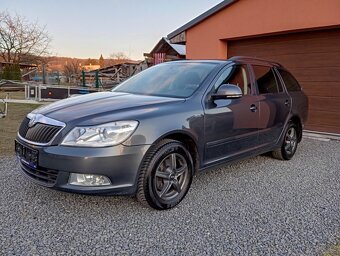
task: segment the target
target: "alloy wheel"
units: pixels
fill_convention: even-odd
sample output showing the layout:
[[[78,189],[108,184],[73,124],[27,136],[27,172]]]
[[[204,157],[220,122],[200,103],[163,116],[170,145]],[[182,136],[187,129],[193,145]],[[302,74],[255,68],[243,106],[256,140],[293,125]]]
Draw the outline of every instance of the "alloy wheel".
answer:
[[[166,201],[171,200],[178,196],[182,191],[188,180],[189,176],[189,171],[187,163],[184,157],[180,154],[176,153],[172,153],[167,156],[161,161],[157,167],[155,174],[154,180],[154,184],[155,190],[157,194],[161,199]]]
[[[296,131],[294,127],[290,127],[286,134],[285,138],[284,147],[285,151],[289,154],[293,154],[295,152],[297,144],[297,135]]]

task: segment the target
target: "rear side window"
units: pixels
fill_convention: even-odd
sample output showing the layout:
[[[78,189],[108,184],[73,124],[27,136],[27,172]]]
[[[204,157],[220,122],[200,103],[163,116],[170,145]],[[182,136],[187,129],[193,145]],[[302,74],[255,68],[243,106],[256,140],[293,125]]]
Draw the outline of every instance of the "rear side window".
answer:
[[[275,76],[271,68],[266,66],[260,66],[254,65],[253,67],[255,78],[258,88],[259,94],[278,93],[278,88]]]
[[[300,86],[294,77],[288,72],[284,70],[280,70],[280,69],[278,70],[284,82],[287,89],[287,91],[301,91],[301,87]]]

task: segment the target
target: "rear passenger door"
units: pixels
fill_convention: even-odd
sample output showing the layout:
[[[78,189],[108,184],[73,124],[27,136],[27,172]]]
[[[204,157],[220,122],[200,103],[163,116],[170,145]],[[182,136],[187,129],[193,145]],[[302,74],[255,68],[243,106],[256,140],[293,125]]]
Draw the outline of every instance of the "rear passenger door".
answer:
[[[276,142],[279,138],[289,114],[291,106],[291,99],[288,93],[284,89],[273,69],[269,66],[252,65],[253,69],[253,73],[257,90],[259,102],[259,144],[263,146],[270,146]]]

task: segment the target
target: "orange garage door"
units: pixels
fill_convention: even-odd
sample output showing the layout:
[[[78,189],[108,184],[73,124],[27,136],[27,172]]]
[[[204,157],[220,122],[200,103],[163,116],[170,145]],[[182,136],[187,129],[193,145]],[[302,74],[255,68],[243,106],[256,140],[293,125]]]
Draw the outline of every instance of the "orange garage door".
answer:
[[[305,129],[340,134],[340,29],[327,30],[271,36],[257,38],[228,41],[228,57],[240,55],[252,56],[269,59],[282,63],[297,78],[309,98],[309,117]]]

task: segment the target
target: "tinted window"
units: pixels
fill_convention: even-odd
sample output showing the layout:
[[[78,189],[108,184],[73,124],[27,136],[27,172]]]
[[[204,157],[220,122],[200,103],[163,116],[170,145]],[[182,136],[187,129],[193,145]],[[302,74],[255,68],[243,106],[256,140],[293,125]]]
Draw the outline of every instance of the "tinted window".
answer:
[[[140,73],[125,81],[118,86],[113,91],[137,94],[182,98],[191,96],[193,93],[200,85],[205,78],[212,70],[217,65],[210,63],[187,63],[174,62],[172,63],[160,64],[152,67]]]
[[[283,92],[283,86],[282,82],[279,77],[277,73],[273,68],[272,70],[274,74],[275,78],[278,88],[279,92]]]
[[[295,78],[288,72],[284,70],[278,70],[283,80],[288,91],[301,91],[301,88]]]
[[[259,92],[259,94],[277,93],[278,91],[277,82],[276,84],[276,79],[272,70],[270,67],[262,66],[255,66],[254,64],[253,68]]]
[[[247,95],[251,94],[251,86],[247,70],[247,67],[242,65],[234,65],[225,69],[215,83],[214,88],[215,86],[215,91],[223,84],[233,84],[238,86],[241,88],[243,95]]]

